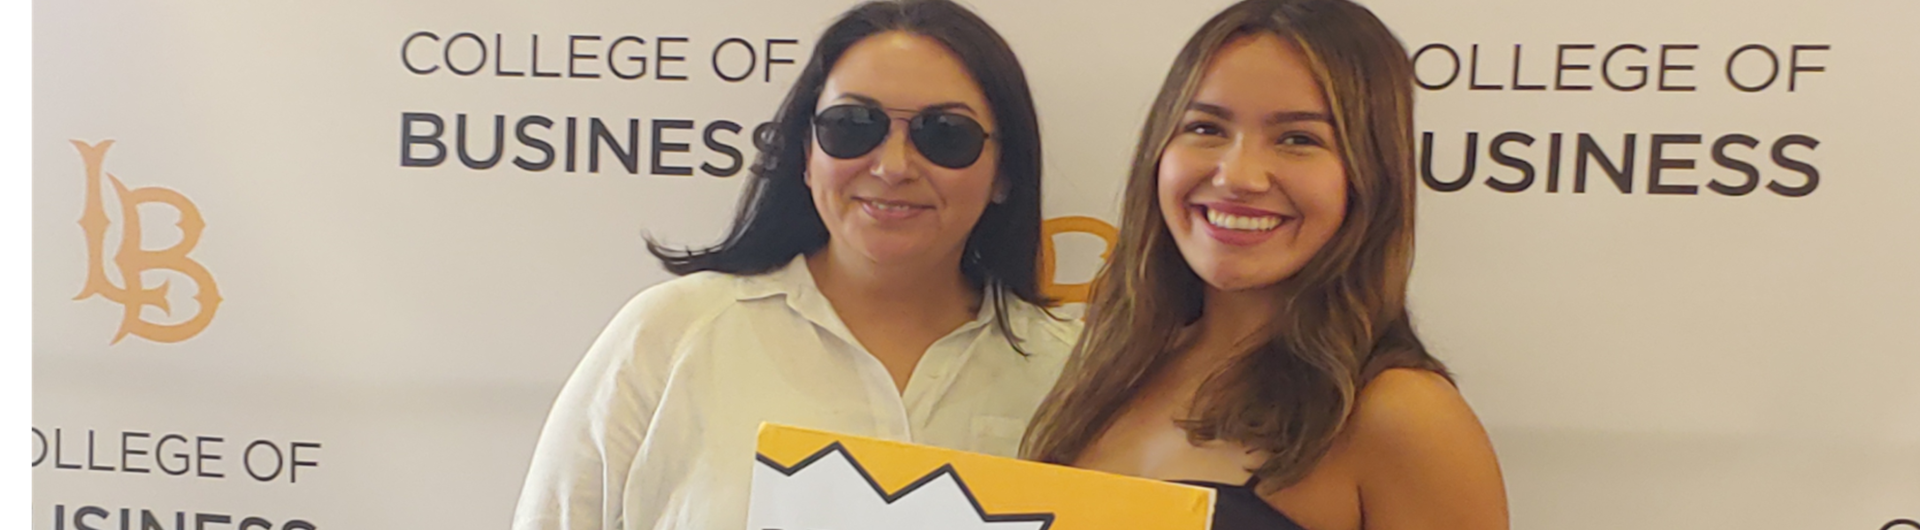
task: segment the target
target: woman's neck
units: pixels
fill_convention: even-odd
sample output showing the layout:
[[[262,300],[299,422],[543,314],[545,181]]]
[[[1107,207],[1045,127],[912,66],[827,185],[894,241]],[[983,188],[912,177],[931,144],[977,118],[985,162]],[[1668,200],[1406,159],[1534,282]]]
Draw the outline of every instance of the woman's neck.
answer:
[[[1209,286],[1205,292],[1201,318],[1191,326],[1193,341],[1188,349],[1189,354],[1211,358],[1215,361],[1222,363],[1264,339],[1269,325],[1281,310],[1281,299],[1271,287],[1233,291],[1222,291]]]
[[[844,318],[857,315],[889,315],[919,320],[948,320],[958,316],[970,320],[982,294],[970,284],[960,270],[959,255],[920,261],[916,263],[877,263],[856,252],[837,249],[830,243],[826,248],[807,256],[808,267],[819,289]]]

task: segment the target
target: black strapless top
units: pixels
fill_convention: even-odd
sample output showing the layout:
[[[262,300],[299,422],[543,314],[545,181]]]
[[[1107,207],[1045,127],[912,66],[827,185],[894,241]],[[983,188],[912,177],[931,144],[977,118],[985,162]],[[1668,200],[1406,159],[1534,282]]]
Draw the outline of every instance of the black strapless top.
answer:
[[[1212,530],[1306,530],[1256,494],[1254,490],[1259,478],[1253,477],[1245,484],[1238,486],[1213,482],[1185,480],[1176,480],[1171,482],[1211,488],[1217,491],[1212,524]]]

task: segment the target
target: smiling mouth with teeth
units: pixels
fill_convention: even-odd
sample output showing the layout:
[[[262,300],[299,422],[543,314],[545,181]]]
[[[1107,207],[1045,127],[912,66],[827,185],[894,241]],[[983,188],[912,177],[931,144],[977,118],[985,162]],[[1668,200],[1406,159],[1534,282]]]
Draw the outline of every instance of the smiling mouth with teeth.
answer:
[[[1208,223],[1216,227],[1229,230],[1257,232],[1262,232],[1272,230],[1282,224],[1284,217],[1280,216],[1243,216],[1223,213],[1210,208],[1203,208]]]
[[[902,211],[926,208],[924,207],[910,204],[890,202],[870,199],[860,199],[860,201],[876,209],[886,211]]]

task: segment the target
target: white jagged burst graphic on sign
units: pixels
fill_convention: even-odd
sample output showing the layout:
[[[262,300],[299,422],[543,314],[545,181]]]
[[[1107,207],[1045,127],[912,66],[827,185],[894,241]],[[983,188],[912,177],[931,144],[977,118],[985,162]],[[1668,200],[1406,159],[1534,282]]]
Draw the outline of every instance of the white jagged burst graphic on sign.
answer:
[[[759,456],[754,471],[748,520],[748,530],[898,530],[906,527],[918,530],[1045,530],[1052,525],[1053,514],[988,514],[950,465],[943,466],[895,492],[886,493],[840,443],[836,442],[792,466],[782,466],[764,456]]]

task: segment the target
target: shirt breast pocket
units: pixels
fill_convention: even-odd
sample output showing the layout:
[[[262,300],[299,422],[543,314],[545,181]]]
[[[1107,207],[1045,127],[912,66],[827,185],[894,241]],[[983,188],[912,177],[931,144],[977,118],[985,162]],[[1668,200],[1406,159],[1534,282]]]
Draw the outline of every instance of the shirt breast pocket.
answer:
[[[1021,439],[1026,429],[1028,421],[1026,419],[1001,416],[979,416],[972,419],[974,439],[974,452],[1012,458],[1017,456]]]

